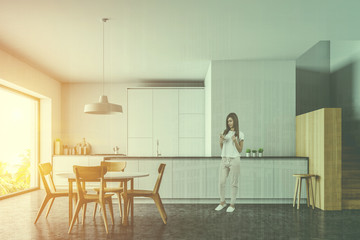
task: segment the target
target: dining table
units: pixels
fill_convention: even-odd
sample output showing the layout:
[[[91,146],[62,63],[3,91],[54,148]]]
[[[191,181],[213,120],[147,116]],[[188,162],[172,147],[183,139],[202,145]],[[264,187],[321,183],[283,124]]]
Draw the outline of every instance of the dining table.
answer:
[[[134,188],[134,179],[149,176],[149,173],[143,172],[107,172],[104,176],[104,180],[107,182],[116,182],[123,183],[123,188],[124,188],[122,196],[124,200],[124,212],[122,220],[122,224],[125,226],[129,225],[128,224],[128,196],[127,198],[128,183],[130,180],[130,189],[133,190]],[[73,183],[77,181],[76,180],[75,173],[71,172],[59,172],[55,174],[60,177],[66,178],[68,179],[69,203],[69,225],[70,225],[73,215]],[[133,203],[131,205],[133,208]]]

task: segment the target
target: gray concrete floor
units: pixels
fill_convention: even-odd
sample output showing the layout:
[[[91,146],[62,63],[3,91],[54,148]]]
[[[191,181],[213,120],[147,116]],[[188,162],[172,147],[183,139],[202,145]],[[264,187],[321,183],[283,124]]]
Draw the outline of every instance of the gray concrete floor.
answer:
[[[48,218],[41,216],[37,224],[33,224],[36,215],[44,195],[44,191],[36,191],[31,193],[0,201],[0,239],[7,239],[109,239],[216,239],[360,239],[360,210],[349,210],[325,212],[317,209],[313,210],[302,205],[298,211],[290,205],[282,205],[238,204],[234,213],[226,213],[225,210],[218,212],[214,211],[216,205],[208,204],[166,204],[165,209],[168,216],[168,224],[164,225],[154,204],[135,204],[135,215],[132,224],[126,227],[121,225],[121,221],[116,205],[114,205],[115,222],[114,226],[109,222],[109,232],[107,236],[100,214],[93,221],[92,216],[93,205],[88,206],[86,225],[76,224],[71,234],[67,234],[68,226],[68,203],[66,198],[60,198],[56,200]]]

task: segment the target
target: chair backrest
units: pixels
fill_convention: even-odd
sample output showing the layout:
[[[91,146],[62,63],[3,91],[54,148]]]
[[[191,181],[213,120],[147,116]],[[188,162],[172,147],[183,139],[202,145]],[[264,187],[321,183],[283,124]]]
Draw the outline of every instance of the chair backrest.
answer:
[[[106,166],[108,172],[123,172],[126,167],[127,163],[127,162],[120,161],[120,162],[103,161],[101,162],[101,166]]]
[[[73,168],[74,173],[75,173],[79,199],[83,198],[84,196],[84,190],[81,184],[82,183],[89,182],[100,181],[100,196],[103,196],[103,191],[105,182],[104,181],[104,176],[107,172],[107,168],[104,166],[80,166],[74,165]]]
[[[49,163],[43,163],[38,165],[38,166],[40,177],[43,183],[46,193],[48,194],[56,191],[55,185],[53,181],[52,172],[52,167],[51,163],[47,162]]]
[[[162,163],[161,163],[158,169],[158,177],[154,187],[153,193],[158,193],[162,179],[164,172],[164,171],[166,164]]]

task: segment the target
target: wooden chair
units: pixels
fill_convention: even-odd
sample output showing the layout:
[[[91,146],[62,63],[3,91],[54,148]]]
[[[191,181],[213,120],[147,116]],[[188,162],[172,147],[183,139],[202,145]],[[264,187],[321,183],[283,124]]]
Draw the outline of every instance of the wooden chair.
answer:
[[[163,205],[159,194],[159,190],[163,175],[166,164],[161,163],[158,169],[158,177],[153,190],[128,190],[127,192],[127,196],[129,200],[128,203],[128,210],[127,214],[129,214],[130,205],[131,205],[132,217],[133,220],[133,213],[134,209],[133,204],[133,198],[136,197],[148,197],[153,199],[156,205],[162,219],[165,225],[167,222],[167,216]]]
[[[107,168],[107,172],[123,172],[126,166],[126,162],[108,162],[102,161],[101,164],[101,166],[105,166]],[[119,204],[119,209],[120,217],[122,217],[122,206],[121,195],[123,191],[123,183],[120,183],[119,187],[107,187],[105,183],[104,193],[114,193],[117,195]],[[97,209],[97,203],[95,203],[95,206],[93,214],[93,218],[95,218]],[[94,188],[95,191],[99,194],[100,189],[98,188]]]
[[[46,213],[46,218],[48,217],[49,213],[56,197],[68,197],[69,195],[68,191],[66,190],[62,191],[56,190],[56,188],[53,180],[52,171],[52,167],[51,163],[42,163],[44,164],[39,164],[38,166],[40,177],[44,186],[46,193],[45,197],[42,203],[35,220],[34,224],[36,224],[39,218],[42,213],[48,202],[49,201],[51,200]],[[75,192],[74,195],[74,201],[76,201],[77,197]]]
[[[74,165],[73,168],[76,177],[76,181],[78,192],[78,200],[76,206],[75,212],[72,219],[68,232],[70,233],[77,218],[81,208],[84,207],[83,211],[86,212],[86,203],[92,202],[99,203],[101,206],[102,213],[106,231],[108,234],[108,226],[106,214],[105,203],[109,204],[110,211],[112,223],[114,224],[113,212],[112,205],[112,198],[113,194],[105,194],[104,189],[105,185],[104,176],[107,172],[106,167],[102,166],[78,166]],[[86,182],[96,182],[100,180],[100,189],[99,194],[89,194],[85,192],[85,186]],[[85,221],[85,214],[83,214],[83,225]]]

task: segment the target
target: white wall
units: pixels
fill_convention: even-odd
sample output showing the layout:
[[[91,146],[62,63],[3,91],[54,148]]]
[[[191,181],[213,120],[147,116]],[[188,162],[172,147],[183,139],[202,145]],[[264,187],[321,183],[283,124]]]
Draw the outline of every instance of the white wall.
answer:
[[[264,148],[264,155],[277,156],[295,156],[295,61],[213,61],[211,65],[211,128],[212,156],[220,156],[219,135],[225,128],[225,120],[228,113],[234,112],[238,115],[240,131],[244,132],[245,138],[243,154],[246,148],[257,149],[261,147]]]
[[[54,139],[60,136],[61,122],[60,123],[61,113],[61,84],[57,81],[38,70],[18,59],[14,57],[2,50],[0,50],[0,84],[19,90],[34,96],[40,98],[40,126],[41,130],[40,135],[41,139],[40,146],[41,151],[40,154],[40,161],[45,162],[50,161],[53,152],[52,148]]]
[[[211,156],[211,113],[212,115],[211,108],[211,64],[210,62],[209,66],[205,79],[205,156]]]

